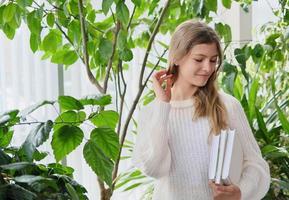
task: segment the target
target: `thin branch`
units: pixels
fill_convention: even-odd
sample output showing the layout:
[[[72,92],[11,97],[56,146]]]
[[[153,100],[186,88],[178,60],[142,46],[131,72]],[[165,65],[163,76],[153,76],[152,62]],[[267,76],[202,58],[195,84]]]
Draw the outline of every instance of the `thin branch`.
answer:
[[[163,20],[165,14],[169,6],[170,2],[170,0],[167,0],[162,11],[155,27],[149,40],[145,55],[143,61],[141,70],[139,80],[139,88],[143,87],[142,86],[142,83],[145,69],[149,53],[151,49],[151,47],[155,37],[159,30],[159,28]]]
[[[129,20],[129,22],[127,26],[127,31],[128,31],[132,21],[134,14],[135,14],[136,6],[134,6],[132,14]]]
[[[116,49],[117,38],[120,28],[120,23],[121,22],[117,21],[115,33],[114,38],[113,44],[112,55],[111,55],[109,60],[108,63],[106,70],[106,75],[105,77],[103,90],[105,94],[106,93],[108,84],[109,77],[110,75],[110,71],[112,67],[113,60]]]
[[[87,49],[87,35],[85,26],[85,22],[83,14],[83,4],[82,0],[78,0],[78,5],[80,21],[81,30],[82,34],[83,42],[83,46],[84,62],[86,67],[86,71],[89,79],[92,84],[96,86],[100,93],[105,93],[104,89],[103,89],[94,76],[91,71],[89,65],[89,57]]]
[[[161,56],[159,58],[157,62],[149,74],[144,83],[143,86],[144,88],[147,84],[147,83],[150,78],[152,74],[155,70],[159,64],[161,60],[162,57],[164,56],[168,49],[165,49]]]

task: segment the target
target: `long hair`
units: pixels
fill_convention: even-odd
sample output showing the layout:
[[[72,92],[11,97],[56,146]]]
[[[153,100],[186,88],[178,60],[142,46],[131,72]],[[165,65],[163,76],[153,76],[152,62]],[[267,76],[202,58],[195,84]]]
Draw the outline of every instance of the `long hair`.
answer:
[[[198,21],[191,20],[187,20],[179,25],[176,29],[172,36],[169,48],[168,69],[168,74],[174,74],[173,79],[173,83],[177,79],[178,75],[178,68],[181,66],[177,66],[175,63],[189,53],[189,52],[195,45],[202,44],[208,44],[215,43],[217,47],[218,55],[218,63],[216,69],[208,80],[205,86],[198,88],[194,95],[195,109],[192,118],[194,120],[198,119],[196,118],[207,116],[211,127],[209,137],[210,138],[211,134],[218,135],[222,129],[226,129],[228,127],[227,120],[228,120],[227,111],[218,94],[218,88],[216,79],[222,64],[223,58],[223,54],[222,49],[220,44],[220,40],[216,32],[210,27],[205,23]]]

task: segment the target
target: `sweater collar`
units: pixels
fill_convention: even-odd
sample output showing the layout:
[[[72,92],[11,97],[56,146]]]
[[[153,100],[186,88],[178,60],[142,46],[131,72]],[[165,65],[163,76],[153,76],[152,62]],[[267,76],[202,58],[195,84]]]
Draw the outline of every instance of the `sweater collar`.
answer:
[[[170,103],[172,107],[179,108],[188,107],[192,107],[194,104],[194,99],[192,98],[188,99],[182,100],[171,100]]]

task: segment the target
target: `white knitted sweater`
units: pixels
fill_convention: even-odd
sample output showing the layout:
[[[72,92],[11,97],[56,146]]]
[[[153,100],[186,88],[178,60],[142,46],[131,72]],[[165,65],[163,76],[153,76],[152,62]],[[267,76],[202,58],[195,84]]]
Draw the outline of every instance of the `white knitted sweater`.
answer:
[[[209,200],[213,199],[213,194],[211,189],[208,184],[209,149],[207,141],[209,133],[209,123],[207,117],[200,118],[196,121],[192,121],[192,112],[194,112],[194,104],[193,99],[189,99],[180,101],[171,101],[169,103],[156,99],[141,110],[138,122],[138,133],[132,157],[133,165],[141,169],[147,175],[156,179],[153,200]],[[241,143],[244,154],[244,162],[242,176],[240,182],[237,184],[241,190],[242,200],[258,200],[265,196],[270,186],[270,171],[267,162],[263,159],[258,145],[254,137],[243,109],[239,101],[232,96],[220,90],[219,94],[228,111],[229,117],[229,128],[235,129]]]

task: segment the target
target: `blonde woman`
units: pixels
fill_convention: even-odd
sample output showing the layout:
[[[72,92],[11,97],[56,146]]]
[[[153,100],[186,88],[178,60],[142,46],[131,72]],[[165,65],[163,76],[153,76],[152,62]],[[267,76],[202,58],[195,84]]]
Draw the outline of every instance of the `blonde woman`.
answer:
[[[138,123],[138,134],[132,157],[132,163],[147,175],[156,178],[155,188],[153,195],[153,200],[209,200],[213,199],[228,200],[258,200],[265,196],[270,184],[270,173],[268,164],[262,157],[259,147],[253,135],[243,109],[237,99],[227,93],[217,90],[216,79],[222,63],[222,51],[219,39],[215,31],[203,22],[188,20],[179,25],[172,36],[169,48],[168,70],[160,70],[152,76],[153,87],[156,97],[154,101],[142,109]],[[244,153],[244,161],[241,179],[238,183],[227,186],[218,185],[208,181],[209,152],[210,136],[219,134],[221,130],[229,128],[235,129]],[[162,87],[165,82],[165,88]]]

